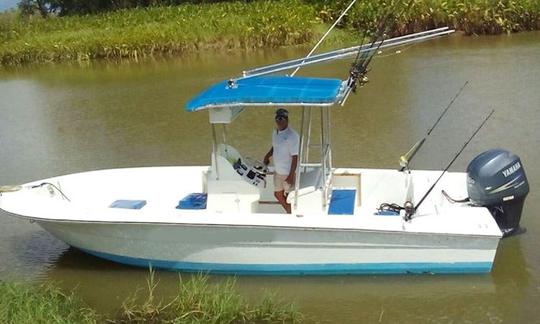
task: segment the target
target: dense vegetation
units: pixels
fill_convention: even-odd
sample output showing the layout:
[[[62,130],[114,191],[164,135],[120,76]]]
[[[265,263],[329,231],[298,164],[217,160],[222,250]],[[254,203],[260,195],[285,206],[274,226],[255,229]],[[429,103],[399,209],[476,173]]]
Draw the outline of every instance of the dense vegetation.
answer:
[[[313,42],[347,5],[350,0],[279,0],[225,1],[217,2],[201,0],[174,6],[156,6],[156,4],[186,2],[179,0],[161,1],[157,0],[79,1],[56,0],[56,3],[64,3],[64,7],[53,10],[52,4],[45,8],[56,13],[43,18],[41,14],[21,15],[20,11],[0,14],[0,65],[17,65],[35,62],[51,62],[67,60],[86,60],[100,58],[125,58],[136,59],[147,56],[164,55],[178,55],[212,49],[246,49],[304,44]],[[391,28],[390,34],[396,35],[441,26],[454,27],[468,34],[492,34],[540,29],[540,0],[414,0],[410,10],[398,18]],[[393,0],[359,0],[340,27],[342,33],[350,35],[349,39],[359,39],[358,33],[373,28]],[[65,9],[65,3],[117,4],[112,9],[119,7],[140,6],[132,9],[109,10],[105,7],[97,9]],[[97,14],[81,15],[76,13],[105,11]],[[63,17],[58,13],[71,14]]]
[[[43,16],[48,16],[52,14],[57,14],[61,16],[65,15],[82,14],[93,14],[107,11],[140,7],[163,6],[168,6],[177,5],[185,3],[209,3],[226,1],[228,0],[94,0],[90,1],[86,0],[20,0],[18,4],[19,9],[25,14],[34,14],[38,13]]]
[[[316,14],[314,8],[297,0],[279,0],[281,1],[231,2],[196,5],[192,4],[170,7],[154,7],[116,11],[95,15],[42,18],[36,15],[24,20],[13,14],[0,17],[0,65],[8,65],[67,60],[84,60],[96,58],[130,58],[135,59],[156,54],[175,55],[209,49],[226,49],[268,47],[308,43],[313,38]]]
[[[157,285],[155,279],[152,271],[147,282],[148,286],[146,298],[141,302],[139,296],[135,295],[124,303],[121,311],[113,322],[118,323],[216,323],[298,323],[303,321],[303,316],[290,305],[286,306],[276,303],[273,297],[268,294],[260,303],[253,306],[249,304],[236,293],[234,280],[229,280],[225,283],[217,285],[209,284],[207,276],[198,275],[185,282],[180,279],[178,287],[178,292],[175,298],[165,301],[157,299],[153,293]]]
[[[0,282],[0,323],[76,323],[80,324],[101,323],[250,323],[297,323],[302,321],[302,315],[289,306],[278,304],[270,297],[264,298],[260,303],[253,305],[248,303],[236,293],[234,281],[229,281],[224,284],[210,284],[206,276],[197,276],[185,281],[179,280],[177,296],[168,300],[163,300],[154,295],[157,284],[152,271],[147,282],[148,286],[144,296],[136,293],[125,301],[117,313],[109,316],[99,314],[87,306],[73,294],[65,294],[59,289],[49,284],[36,287],[23,284]]]
[[[540,0],[413,0],[412,5],[394,25],[394,33],[401,34],[405,32],[420,31],[435,27],[448,26],[463,31],[468,35],[473,34],[496,34],[540,29]],[[348,25],[360,31],[367,26],[373,26],[384,11],[389,5],[380,5],[390,0],[382,1],[372,0],[366,1],[359,0],[348,16]],[[346,0],[307,0],[316,6],[319,11],[319,15],[327,21],[333,20],[350,1]]]

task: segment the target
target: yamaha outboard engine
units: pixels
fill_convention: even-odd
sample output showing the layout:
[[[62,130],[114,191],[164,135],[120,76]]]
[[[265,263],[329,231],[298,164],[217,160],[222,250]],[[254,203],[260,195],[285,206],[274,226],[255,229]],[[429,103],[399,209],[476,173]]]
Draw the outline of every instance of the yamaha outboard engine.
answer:
[[[519,157],[505,150],[497,149],[491,149],[479,155],[470,162],[467,169],[467,180],[468,194],[472,203],[480,206],[487,207],[495,219],[505,237],[514,233],[519,229],[519,225],[524,202],[529,190],[529,185]]]

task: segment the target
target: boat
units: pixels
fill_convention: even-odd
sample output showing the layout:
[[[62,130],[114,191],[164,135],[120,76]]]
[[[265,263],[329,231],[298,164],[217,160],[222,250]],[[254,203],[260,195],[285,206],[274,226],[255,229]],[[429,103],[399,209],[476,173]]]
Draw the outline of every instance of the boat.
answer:
[[[491,271],[500,239],[518,229],[521,212],[529,186],[519,157],[505,150],[490,150],[473,159],[466,172],[412,170],[408,163],[421,144],[402,159],[401,169],[339,168],[332,164],[331,110],[344,105],[349,95],[366,83],[367,64],[374,54],[383,49],[443,36],[453,32],[446,27],[433,30],[384,40],[375,40],[368,44],[306,57],[243,72],[241,76],[221,82],[206,89],[187,104],[186,109],[192,112],[208,112],[213,141],[210,165],[107,169],[59,176],[19,185],[0,187],[0,208],[12,215],[35,223],[69,245],[97,257],[128,265],[192,272],[217,273],[244,275],[316,275],[434,273],[486,273]],[[274,197],[273,168],[243,155],[227,141],[227,128],[246,109],[275,109],[279,107],[301,110],[300,151],[294,187],[287,197],[293,211],[286,213]],[[360,58],[347,80],[278,74],[309,65],[349,57]],[[450,197],[469,197],[460,200]]]

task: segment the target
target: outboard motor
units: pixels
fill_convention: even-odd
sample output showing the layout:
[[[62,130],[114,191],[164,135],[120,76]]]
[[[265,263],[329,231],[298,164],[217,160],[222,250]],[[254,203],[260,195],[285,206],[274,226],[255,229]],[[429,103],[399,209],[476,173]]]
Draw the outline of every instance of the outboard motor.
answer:
[[[504,236],[512,235],[519,229],[519,225],[524,202],[529,190],[529,185],[519,157],[505,150],[499,149],[491,149],[479,155],[470,162],[467,169],[467,184],[468,194],[471,202],[476,205],[487,207],[495,219]]]

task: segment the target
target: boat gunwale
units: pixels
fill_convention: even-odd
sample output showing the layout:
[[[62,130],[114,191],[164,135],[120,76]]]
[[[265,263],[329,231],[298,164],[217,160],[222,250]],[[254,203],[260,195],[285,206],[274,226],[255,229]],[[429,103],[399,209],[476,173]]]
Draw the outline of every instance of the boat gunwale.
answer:
[[[268,225],[245,225],[237,224],[189,223],[148,222],[112,222],[96,221],[74,220],[68,220],[48,218],[39,218],[11,213],[2,209],[2,211],[11,216],[21,219],[29,220],[32,223],[58,223],[87,224],[110,225],[121,225],[172,226],[201,227],[226,228],[259,228],[292,230],[305,231],[312,231],[349,232],[362,232],[371,233],[390,234],[401,233],[409,235],[438,235],[454,237],[483,238],[494,238],[498,239],[502,238],[502,232],[500,236],[488,234],[483,235],[479,234],[442,233],[432,232],[404,231],[381,230],[352,228],[339,228],[307,227],[276,226]]]
[[[485,237],[502,238],[502,233],[495,234],[492,230],[485,234],[477,233],[454,233],[431,231],[408,231],[404,229],[399,229],[365,228],[349,226],[344,227],[306,226],[291,224],[286,225],[231,223],[195,222],[169,221],[165,220],[159,221],[148,221],[128,220],[132,217],[121,217],[129,219],[122,220],[86,219],[53,218],[45,216],[33,216],[14,213],[2,208],[2,195],[0,195],[0,209],[12,216],[32,222],[44,222],[116,225],[148,225],[206,227],[239,228],[258,228],[299,230],[304,231],[337,231],[350,232],[383,233],[399,233],[429,235],[441,235],[445,236],[472,237],[487,238]],[[123,167],[85,171],[75,173],[56,176],[23,184],[23,189],[28,189],[31,185],[45,181],[51,181],[70,176],[113,171],[132,171],[144,169],[173,169],[182,168],[197,169],[202,171],[210,169],[208,166],[197,166],[167,166],[149,167],[145,166],[139,167]],[[383,171],[399,171],[387,169],[335,167],[332,171],[338,175],[345,175],[358,173],[362,174],[368,171],[378,172]],[[279,213],[256,213],[263,215],[280,217],[284,215]],[[434,172],[434,170],[414,170],[419,173]],[[297,215],[293,220],[304,218],[305,214],[301,216]],[[461,174],[465,173],[458,171],[449,173]],[[126,210],[122,212],[138,212],[131,210]],[[65,202],[68,206],[72,203]],[[6,197],[12,193],[6,193]],[[91,212],[97,211],[92,208]],[[179,213],[178,217],[184,216]]]

